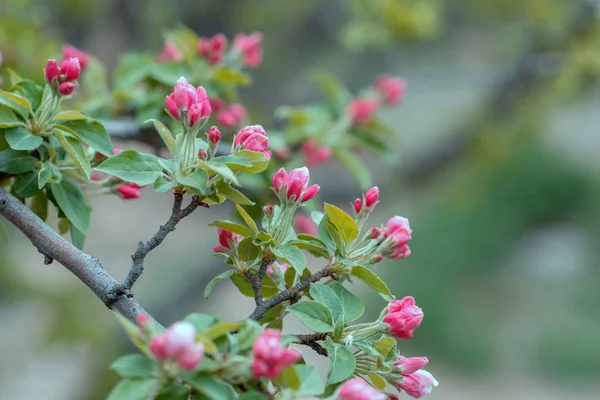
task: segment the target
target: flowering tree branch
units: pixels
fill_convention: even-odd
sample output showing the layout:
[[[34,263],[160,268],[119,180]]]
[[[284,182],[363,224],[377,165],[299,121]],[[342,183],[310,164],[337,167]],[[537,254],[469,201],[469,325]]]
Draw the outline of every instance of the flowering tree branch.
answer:
[[[202,206],[208,208],[208,205],[200,200],[198,196],[194,196],[189,204],[185,208],[181,208],[183,201],[183,193],[179,191],[174,191],[174,201],[171,215],[168,221],[163,226],[162,224],[157,232],[151,239],[146,242],[140,242],[134,255],[132,255],[132,264],[128,274],[124,280],[117,289],[117,295],[124,294],[131,295],[130,291],[137,280],[143,272],[144,268],[143,263],[148,253],[160,245],[170,232],[174,231],[178,223],[184,218],[188,216],[196,210],[198,206]]]
[[[332,270],[330,265],[326,266],[326,267],[310,276],[291,288],[281,292],[258,305],[249,317],[251,319],[257,321],[264,317],[265,313],[270,309],[285,301],[292,300],[297,300],[301,297],[300,293],[306,289],[312,284],[326,277],[331,277],[336,280],[336,277]]]
[[[257,273],[258,274],[253,274],[249,271],[245,271],[245,275],[251,283],[255,296],[255,302],[257,307],[261,306],[263,302],[262,291],[262,281],[266,273],[267,269],[274,261],[267,258],[264,258],[262,261]]]
[[[325,340],[329,333],[315,333],[313,334],[298,334],[294,335],[300,340],[299,344],[305,345],[311,348],[320,355],[327,357],[328,355],[327,350],[317,343],[317,341]]]
[[[55,260],[64,266],[93,291],[95,295],[111,309],[120,313],[132,321],[136,321],[139,315],[147,313],[133,297],[123,296],[114,297],[115,289],[120,285],[118,281],[104,270],[98,259],[79,250],[56,232],[16,198],[4,190],[0,188],[0,215],[24,233],[31,242],[45,258],[45,263]]]

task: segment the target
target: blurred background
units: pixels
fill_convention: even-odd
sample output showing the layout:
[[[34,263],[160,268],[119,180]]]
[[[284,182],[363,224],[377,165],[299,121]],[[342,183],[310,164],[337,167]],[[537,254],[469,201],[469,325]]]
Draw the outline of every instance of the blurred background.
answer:
[[[430,357],[428,368],[441,383],[430,399],[600,399],[600,156],[600,14],[597,0],[414,0],[256,1],[6,0],[0,1],[0,48],[4,67],[16,68],[24,78],[40,75],[46,58],[59,57],[59,48],[65,41],[93,54],[113,69],[120,54],[129,51],[160,51],[164,43],[160,32],[183,23],[201,35],[261,31],[264,35],[264,63],[252,73],[255,83],[240,94],[250,109],[253,123],[272,126],[274,109],[281,104],[299,105],[321,100],[317,88],[307,83],[314,67],[333,74],[354,91],[371,84],[379,73],[404,76],[409,86],[402,105],[384,112],[383,117],[398,133],[395,162],[365,157],[383,197],[372,218],[375,225],[396,214],[410,218],[413,229],[412,256],[399,262],[385,262],[375,267],[397,296],[413,295],[426,316],[414,339],[399,343],[404,355]],[[107,367],[117,355],[133,350],[115,319],[89,290],[60,265],[43,266],[42,257],[19,233],[9,228],[0,245],[0,399],[104,399],[117,378]],[[211,312],[228,321],[247,317],[253,302],[235,293],[231,283],[219,283],[208,302],[201,297],[205,284],[226,266],[210,256],[217,230],[206,226],[212,220],[231,217],[232,209],[227,204],[190,216],[146,261],[146,271],[134,289],[137,299],[165,325],[191,312]],[[125,202],[115,197],[93,198],[92,225],[85,250],[99,259],[118,280],[125,276],[137,241],[148,239],[169,216],[171,197],[146,192],[139,201]],[[346,207],[361,193],[354,179],[341,167],[333,163],[314,169],[313,180],[323,188],[323,200]],[[365,288],[358,294],[369,303],[370,318],[375,318],[385,302]],[[118,143],[122,147],[139,145],[135,143]]]

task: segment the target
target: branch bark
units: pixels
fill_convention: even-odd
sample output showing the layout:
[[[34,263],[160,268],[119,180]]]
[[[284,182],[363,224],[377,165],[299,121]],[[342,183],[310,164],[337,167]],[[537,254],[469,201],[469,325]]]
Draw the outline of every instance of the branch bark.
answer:
[[[319,341],[325,340],[329,333],[315,333],[313,334],[298,334],[294,335],[300,340],[299,344],[305,345],[312,348],[316,352],[321,355],[327,357],[328,355],[328,351],[316,342]]]
[[[24,233],[31,242],[44,256],[46,260],[53,259],[65,267],[87,286],[105,304],[111,309],[120,313],[133,322],[135,322],[140,314],[147,313],[137,302],[133,297],[123,296],[115,297],[116,289],[120,285],[118,281],[104,270],[99,260],[78,249],[56,232],[16,198],[4,190],[0,188],[0,215]]]
[[[252,272],[248,271],[245,272],[245,276],[248,278],[251,283],[255,296],[255,303],[258,308],[263,302],[262,291],[262,280],[266,273],[268,266],[272,264],[273,260],[268,259],[264,258],[256,274],[252,274]]]

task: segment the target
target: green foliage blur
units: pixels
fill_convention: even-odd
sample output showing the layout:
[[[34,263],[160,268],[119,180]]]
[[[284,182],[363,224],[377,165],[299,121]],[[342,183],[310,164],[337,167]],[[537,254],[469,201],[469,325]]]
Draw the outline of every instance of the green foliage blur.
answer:
[[[407,76],[408,90],[404,107],[383,117],[400,132],[402,139],[393,145],[401,161],[390,168],[368,158],[383,197],[374,217],[384,221],[395,213],[409,218],[414,231],[411,257],[398,263],[382,263],[377,269],[397,296],[412,295],[425,311],[425,321],[414,338],[400,347],[407,356],[428,355],[434,375],[438,365],[468,375],[520,374],[547,382],[582,387],[593,382],[600,370],[600,316],[596,305],[600,299],[600,250],[600,165],[594,146],[598,146],[598,85],[600,74],[600,26],[596,14],[585,12],[590,0],[355,0],[283,2],[276,0],[241,1],[147,1],[142,8],[137,1],[47,0],[6,0],[0,4],[0,48],[4,61],[0,72],[6,77],[5,67],[18,68],[22,76],[40,77],[45,59],[59,56],[60,43],[67,41],[94,54],[113,68],[119,54],[130,49],[160,51],[163,43],[159,33],[182,22],[200,34],[262,31],[265,36],[265,62],[254,74],[254,86],[243,91],[242,98],[256,121],[271,121],[273,110],[281,104],[303,105],[319,98],[305,83],[314,68],[326,69],[354,89],[366,85],[381,72]],[[0,301],[34,296],[52,303],[55,322],[46,342],[84,340],[107,350],[98,355],[98,379],[86,398],[102,398],[115,378],[105,367],[114,355],[122,353],[107,336],[77,318],[79,307],[68,300],[85,294],[85,287],[70,292],[46,291],[28,283],[14,265],[19,256],[12,254],[0,263]],[[322,187],[338,204],[349,204],[358,193],[358,188],[337,191],[326,187],[335,183],[337,168],[325,166],[315,171]],[[435,157],[439,149],[458,149],[456,157],[431,169],[418,169],[420,160]],[[379,312],[382,302],[373,298],[371,317]],[[202,240],[217,240],[212,230]],[[32,263],[25,268],[43,268]],[[192,310],[200,311],[201,301]]]

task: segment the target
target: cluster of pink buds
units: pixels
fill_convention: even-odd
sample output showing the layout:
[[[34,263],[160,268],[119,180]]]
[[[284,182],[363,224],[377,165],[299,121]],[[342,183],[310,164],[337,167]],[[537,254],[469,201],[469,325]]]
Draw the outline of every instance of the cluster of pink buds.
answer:
[[[70,95],[78,85],[77,82],[81,72],[81,67],[79,59],[74,57],[70,57],[63,61],[59,67],[57,61],[53,59],[48,59],[44,72],[45,80],[50,85],[61,95]]]
[[[90,55],[87,53],[69,44],[65,44],[62,48],[62,54],[64,59],[73,58],[78,58],[81,69],[85,69],[89,63],[90,59]]]
[[[218,228],[219,246],[216,246],[212,249],[217,253],[228,253],[232,248],[235,248],[241,239],[241,236],[232,232],[226,230],[222,228]]]
[[[315,222],[308,216],[304,214],[299,214],[294,217],[294,228],[297,233],[301,233],[310,235],[315,236],[317,235],[317,226]]]
[[[415,329],[420,326],[424,315],[422,309],[417,306],[413,297],[407,296],[400,300],[395,300],[389,303],[384,317],[380,327],[384,332],[388,333],[397,338],[408,339],[412,338]]]
[[[197,48],[199,55],[207,59],[210,64],[214,64],[218,63],[222,59],[227,47],[227,38],[221,33],[216,35],[211,38],[203,37],[200,38]]]
[[[258,66],[262,61],[262,43],[263,37],[261,33],[256,32],[251,34],[241,34],[236,35],[231,46],[242,53],[243,63],[245,66],[253,68]]]
[[[398,77],[393,77],[383,74],[377,78],[374,86],[376,90],[380,93],[383,98],[384,102],[390,105],[396,104],[403,99],[406,88],[406,83],[402,78]]]
[[[138,185],[134,183],[129,183],[127,184],[121,185],[117,187],[116,192],[120,195],[122,199],[127,200],[137,199],[141,197],[140,189],[144,187]]]
[[[281,331],[271,329],[267,329],[257,338],[253,346],[252,351],[253,359],[251,363],[251,370],[254,378],[267,377],[271,379],[277,378],[283,369],[296,363],[301,357],[300,353],[294,350],[283,347],[281,341]]]
[[[369,123],[372,119],[379,105],[377,98],[355,98],[348,103],[348,111],[351,121],[356,125],[361,125]]]
[[[268,276],[276,282],[282,279],[290,265],[286,263],[282,263],[278,264],[274,263],[267,267],[267,271],[266,272]]]
[[[371,239],[379,241],[378,249],[381,255],[393,259],[401,259],[410,256],[411,252],[408,243],[412,237],[412,231],[410,227],[408,219],[398,216],[394,216],[387,222],[385,227],[378,228],[376,227],[372,228],[369,233]],[[369,207],[369,203],[376,197],[373,192],[370,202],[367,199],[367,195],[365,195],[364,203],[359,199],[355,200],[354,207],[357,214],[364,211],[364,206]]]
[[[159,360],[174,360],[181,368],[189,370],[195,370],[201,363],[204,357],[204,345],[201,343],[196,343],[196,329],[190,322],[181,321],[173,324],[164,332],[155,336],[150,340],[149,347],[151,353]]]
[[[363,213],[367,213],[371,211],[379,201],[379,190],[377,186],[375,186],[368,190],[362,199],[358,198],[353,202],[354,209],[357,215]]]
[[[233,153],[243,150],[249,150],[264,153],[267,158],[271,159],[271,151],[268,150],[269,142],[266,132],[261,125],[254,125],[250,126],[247,126],[243,128],[235,135],[233,145]]]
[[[286,199],[290,202],[295,203],[299,202],[304,203],[313,198],[318,193],[320,186],[316,184],[308,186],[310,176],[308,168],[304,167],[292,170],[289,175],[283,167],[275,173],[272,179],[272,184],[275,191],[281,200]]]
[[[338,394],[338,398],[341,400],[387,400],[387,395],[374,388],[361,378],[357,377],[350,379],[343,384]]]
[[[242,123],[247,119],[247,112],[244,106],[240,104],[234,103],[229,105],[225,105],[218,111],[216,116],[218,124],[225,127],[229,128],[233,128],[238,126]]]
[[[422,369],[428,362],[427,357],[420,357],[406,358],[400,355],[398,360],[394,365],[394,372],[400,374],[392,380],[392,384],[399,390],[406,392],[410,396],[414,398],[420,398],[431,393],[433,387],[438,385],[437,380],[427,371]]]
[[[167,96],[165,101],[167,110],[171,116],[180,121],[186,126],[193,127],[202,121],[206,121],[210,117],[211,109],[209,99],[205,90],[201,85],[197,88],[187,82],[186,78],[182,77],[174,84],[174,92]]]
[[[180,62],[184,60],[184,55],[180,50],[174,43],[170,41],[166,41],[163,50],[157,58],[157,63],[174,62]]]
[[[314,166],[327,163],[331,157],[331,151],[329,147],[322,146],[318,144],[315,140],[309,139],[302,144],[300,149],[303,155],[305,163],[308,167]]]

